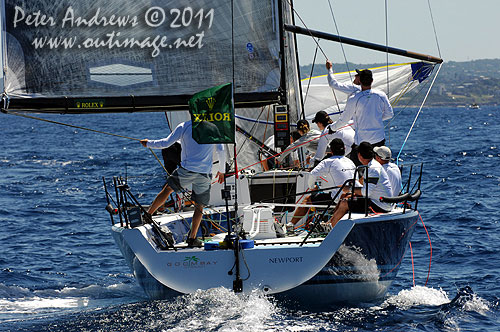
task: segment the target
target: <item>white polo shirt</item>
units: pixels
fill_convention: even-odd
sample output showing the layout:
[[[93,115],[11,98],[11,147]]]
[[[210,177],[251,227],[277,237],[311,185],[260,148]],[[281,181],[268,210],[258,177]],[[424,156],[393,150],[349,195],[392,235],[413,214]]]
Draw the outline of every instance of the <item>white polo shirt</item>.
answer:
[[[382,166],[387,173],[388,174],[392,189],[392,195],[393,197],[398,196],[402,188],[402,184],[401,173],[399,167],[395,164],[390,162],[388,163],[382,165]]]
[[[350,124],[338,130],[331,134],[329,134],[329,125],[322,131],[321,136],[318,141],[318,145],[315,157],[316,160],[321,161],[324,157],[330,143],[333,139],[338,138],[342,139],[345,149],[345,155],[347,155],[351,152],[352,146],[354,142],[355,132]]]
[[[362,195],[364,196],[366,192],[366,185],[368,185],[368,198],[370,198],[373,203],[384,210],[388,211],[392,210],[392,204],[380,202],[380,197],[392,197],[392,189],[388,174],[387,173],[379,162],[373,159],[368,163],[368,179],[364,178],[363,182],[364,184],[361,190]],[[362,177],[365,177],[364,173]]]

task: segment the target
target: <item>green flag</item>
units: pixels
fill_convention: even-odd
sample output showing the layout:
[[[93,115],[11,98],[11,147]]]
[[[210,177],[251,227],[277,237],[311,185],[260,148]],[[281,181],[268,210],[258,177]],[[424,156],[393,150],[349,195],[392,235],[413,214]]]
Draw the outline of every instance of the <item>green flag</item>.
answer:
[[[201,144],[235,143],[235,123],[233,103],[233,99],[232,82],[205,90],[195,94],[189,101],[189,110],[191,115],[192,125],[192,136],[195,141]]]

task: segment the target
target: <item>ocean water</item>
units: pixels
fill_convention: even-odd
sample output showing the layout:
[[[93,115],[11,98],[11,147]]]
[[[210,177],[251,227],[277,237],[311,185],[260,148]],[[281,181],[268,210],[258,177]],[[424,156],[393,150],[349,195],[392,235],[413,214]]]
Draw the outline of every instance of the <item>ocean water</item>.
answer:
[[[424,108],[400,157],[403,163],[424,161],[423,194],[419,208],[432,244],[432,256],[428,237],[421,223],[412,238],[412,255],[407,251],[397,279],[384,300],[377,302],[312,311],[291,307],[258,293],[246,296],[236,295],[224,289],[213,289],[162,301],[149,301],[134,279],[112,238],[102,185],[102,176],[127,175],[134,191],[144,203],[150,202],[163,184],[163,171],[153,155],[134,140],[109,136],[8,115],[0,114],[1,143],[0,148],[0,331],[499,331],[499,311],[500,279],[499,249],[500,161],[500,107],[483,107],[477,111],[464,108]],[[163,114],[101,114],[87,116],[47,115],[46,118],[136,138],[161,138],[167,133]],[[390,147],[397,153],[416,114],[416,109],[396,110],[397,116],[390,124]]]

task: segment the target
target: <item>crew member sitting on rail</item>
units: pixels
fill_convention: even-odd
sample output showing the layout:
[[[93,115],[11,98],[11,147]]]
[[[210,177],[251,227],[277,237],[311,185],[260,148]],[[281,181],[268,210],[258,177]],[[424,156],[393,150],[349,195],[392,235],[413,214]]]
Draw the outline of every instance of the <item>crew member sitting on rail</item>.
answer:
[[[367,206],[369,211],[377,213],[384,213],[392,211],[392,204],[380,202],[380,197],[392,197],[392,188],[387,174],[380,163],[374,159],[373,146],[367,142],[361,142],[357,150],[359,162],[368,167],[368,177],[364,176],[359,180],[363,187],[354,189],[355,197],[351,200],[348,187],[343,190],[347,193],[340,201],[330,221],[333,228],[337,223],[349,210],[354,213],[365,213],[365,206]],[[366,188],[368,188],[368,197],[364,196],[366,192]],[[366,169],[363,169],[363,174],[366,174]]]
[[[402,188],[402,183],[401,172],[398,166],[394,163],[390,162],[392,154],[391,150],[386,146],[379,147],[374,147],[375,158],[382,166],[388,174],[392,189],[392,197],[395,197],[399,195]]]
[[[351,160],[344,156],[345,152],[345,147],[343,141],[338,138],[334,138],[330,144],[330,149],[333,155],[333,156],[320,162],[311,172],[309,187],[312,188],[317,177],[320,176],[325,179],[325,186],[329,187],[336,187],[340,188],[346,180],[354,178],[355,166]],[[317,205],[327,205],[331,203],[333,198],[338,191],[334,189],[330,189],[329,192],[316,192],[304,199],[304,203],[308,205],[312,204]],[[291,222],[295,226],[309,211],[309,207],[298,207],[295,212]],[[339,195],[336,200],[338,201]]]
[[[211,177],[214,149],[217,151],[220,168],[224,167],[226,158],[223,144],[199,144],[192,137],[192,121],[187,121],[178,125],[168,137],[158,140],[152,140],[144,139],[139,142],[145,147],[161,149],[173,145],[176,141],[180,141],[181,147],[181,165],[167,178],[167,184],[156,197],[147,212],[152,215],[166,200],[173,191],[180,192],[192,184],[192,193],[191,197],[195,204],[195,208],[192,220],[191,228],[187,242],[189,247],[202,246],[202,242],[195,237],[201,222],[203,209],[209,203],[210,197]],[[224,173],[219,171],[216,176],[219,183],[224,182]]]

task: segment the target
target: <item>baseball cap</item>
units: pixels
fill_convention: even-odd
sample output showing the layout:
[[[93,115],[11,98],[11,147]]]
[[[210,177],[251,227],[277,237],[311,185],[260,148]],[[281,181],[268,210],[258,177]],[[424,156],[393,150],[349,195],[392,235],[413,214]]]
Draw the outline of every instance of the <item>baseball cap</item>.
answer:
[[[324,111],[318,111],[315,116],[313,120],[312,121],[313,123],[320,122],[321,122],[326,119],[329,118],[328,113]]]
[[[330,143],[330,149],[334,156],[335,155],[344,155],[345,153],[345,146],[343,141],[339,138],[334,138]]]
[[[388,147],[384,146],[379,146],[381,147],[374,147],[373,150],[375,154],[385,161],[389,161],[390,160],[392,155],[391,151]]]
[[[372,145],[368,142],[364,141],[360,143],[357,149],[358,153],[364,158],[367,159],[372,159],[373,157],[373,149]]]
[[[367,69],[363,69],[363,70],[356,69],[356,73],[360,75],[360,78],[364,77],[368,78],[373,79],[373,75],[371,70]]]

